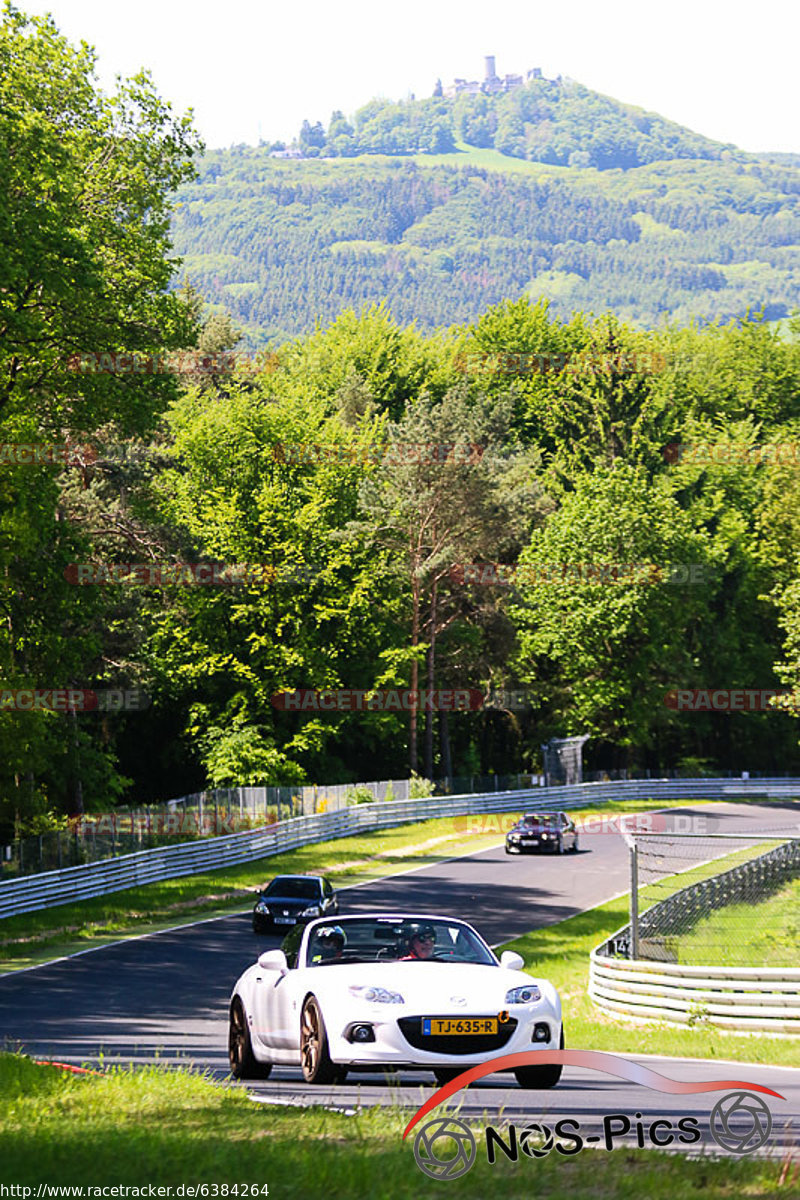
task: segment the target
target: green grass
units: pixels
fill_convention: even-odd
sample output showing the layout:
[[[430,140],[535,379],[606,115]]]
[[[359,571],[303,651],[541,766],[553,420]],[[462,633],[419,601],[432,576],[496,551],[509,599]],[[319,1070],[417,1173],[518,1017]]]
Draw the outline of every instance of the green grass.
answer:
[[[522,954],[527,972],[550,979],[561,993],[567,1044],[576,1048],[685,1057],[732,1059],[744,1062],[800,1067],[800,1039],[783,1039],[764,1034],[741,1034],[715,1028],[700,1020],[692,1027],[668,1023],[636,1024],[601,1010],[588,996],[590,952],[629,921],[629,900],[627,894],[547,928],[530,932],[499,947]],[[668,894],[760,852],[764,847],[754,847],[723,857],[639,890],[640,911]]]
[[[797,967],[800,960],[800,877],[789,883],[772,896],[758,903],[731,904],[702,920],[688,933],[669,941],[680,963],[703,965],[789,967]]]
[[[375,1109],[349,1116],[316,1108],[269,1107],[251,1102],[242,1090],[226,1088],[187,1071],[115,1070],[101,1076],[73,1076],[16,1055],[0,1055],[0,1183],[31,1186],[39,1184],[94,1185],[267,1184],[271,1200],[320,1197],[330,1200],[413,1200],[450,1194],[447,1184],[426,1178],[413,1160],[412,1133],[404,1143],[401,1134],[410,1113]],[[710,1200],[791,1196],[794,1166],[785,1160],[687,1160],[653,1151],[584,1152],[569,1160],[553,1154],[541,1160],[487,1165],[478,1123],[479,1159],[451,1192],[464,1200],[483,1200],[501,1191],[506,1200],[542,1195],[552,1200],[642,1200],[682,1200],[694,1197]],[[496,1112],[487,1115],[487,1123],[502,1125]],[[431,1090],[420,1089],[420,1101]]]
[[[536,179],[541,179],[557,177],[590,176],[596,177],[598,173],[594,168],[577,169],[537,162],[531,162],[503,154],[492,148],[480,148],[461,143],[456,143],[457,151],[438,155],[422,154],[409,156],[409,160],[420,166],[429,166],[442,165],[452,167],[472,166],[501,171],[507,173],[523,174]]]
[[[498,832],[466,835],[462,818],[446,817],[311,845],[254,862],[124,890],[101,897],[0,920],[0,973],[37,965],[72,952],[100,946],[127,935],[153,932],[174,927],[188,921],[245,911],[253,902],[253,893],[270,878],[278,873],[319,872],[329,876],[337,887],[391,875],[413,867],[431,865],[458,854],[467,854],[498,844]],[[653,808],[653,802],[634,800],[608,806],[588,805],[580,811],[583,816],[641,812]],[[518,814],[493,814],[499,822],[517,818]],[[660,807],[684,807],[686,801],[675,801]]]

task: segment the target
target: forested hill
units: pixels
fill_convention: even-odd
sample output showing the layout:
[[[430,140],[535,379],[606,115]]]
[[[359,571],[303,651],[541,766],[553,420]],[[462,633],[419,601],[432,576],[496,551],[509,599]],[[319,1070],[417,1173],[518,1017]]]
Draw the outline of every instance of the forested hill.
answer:
[[[674,159],[622,171],[526,163],[489,149],[466,148],[452,154],[293,161],[271,158],[267,147],[209,152],[201,163],[199,180],[181,187],[174,229],[176,251],[185,258],[182,272],[212,304],[230,312],[253,344],[289,338],[335,318],[343,310],[386,299],[396,320],[426,329],[469,321],[503,298],[548,296],[555,314],[566,316],[573,310],[610,311],[639,326],[654,327],[664,320],[725,319],[763,308],[768,319],[791,313],[800,294],[800,168],[765,157]]]
[[[629,168],[672,159],[715,159],[745,156],[732,145],[722,145],[655,114],[598,93],[574,81],[534,78],[525,86],[499,94],[459,94],[452,98],[441,96],[397,103],[376,98],[358,110],[351,124],[340,111],[333,113],[327,127],[305,121],[295,145],[306,157],[453,152],[459,142],[478,148],[492,148],[509,157],[561,166],[590,166],[600,169]]]

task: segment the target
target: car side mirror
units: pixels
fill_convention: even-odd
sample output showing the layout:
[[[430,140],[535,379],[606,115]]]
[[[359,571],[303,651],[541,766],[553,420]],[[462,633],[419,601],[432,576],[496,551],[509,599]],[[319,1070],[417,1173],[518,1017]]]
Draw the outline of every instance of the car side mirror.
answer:
[[[515,952],[507,950],[502,952],[500,959],[500,965],[505,968],[511,970],[522,970],[524,965],[524,960],[522,956]]]
[[[278,949],[263,952],[258,959],[258,965],[264,970],[277,972],[283,975],[288,972],[288,965],[286,957],[283,951]]]

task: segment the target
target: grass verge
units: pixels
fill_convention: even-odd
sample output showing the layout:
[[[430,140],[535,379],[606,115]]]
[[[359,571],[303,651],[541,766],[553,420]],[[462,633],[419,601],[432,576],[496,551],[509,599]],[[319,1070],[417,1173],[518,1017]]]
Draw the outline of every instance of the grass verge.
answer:
[[[483,834],[466,834],[463,817],[446,817],[311,845],[249,863],[133,888],[88,900],[0,920],[0,973],[37,965],[74,952],[103,945],[127,935],[157,932],[195,919],[226,915],[243,911],[253,903],[253,892],[275,874],[313,872],[328,874],[335,886],[346,886],[394,874],[413,867],[431,865],[457,855],[480,851],[497,844],[501,823],[520,814],[488,814],[483,820],[497,819],[496,829]],[[580,810],[583,816],[627,814],[653,809],[653,802],[634,800],[608,806],[588,806]],[[686,801],[676,801],[659,807],[686,807]]]
[[[522,954],[528,972],[550,979],[559,990],[563,1004],[567,1046],[631,1054],[640,1053],[686,1057],[732,1059],[743,1062],[800,1067],[800,1039],[784,1039],[764,1034],[742,1034],[713,1027],[701,1017],[690,1027],[668,1023],[639,1024],[603,1011],[588,997],[590,952],[629,921],[629,902],[627,894],[559,923],[523,935],[497,948],[497,953],[508,948]],[[639,889],[640,911],[671,892],[763,851],[764,846],[740,850],[713,862],[703,864],[672,878]]]
[[[800,877],[785,885],[772,896],[758,903],[752,902],[728,905],[700,921],[690,932],[670,940],[680,963],[729,966],[748,966],[754,963],[770,967],[796,967],[800,958]]]
[[[403,1143],[401,1134],[409,1115],[378,1108],[351,1117],[317,1108],[304,1109],[256,1105],[240,1090],[213,1084],[191,1072],[155,1070],[115,1070],[101,1076],[72,1076],[15,1055],[0,1055],[0,1182],[20,1186],[55,1185],[232,1185],[259,1184],[259,1194],[278,1200],[324,1196],[330,1200],[410,1200],[442,1194],[442,1182],[427,1178],[413,1162],[412,1135]],[[709,1200],[790,1196],[796,1167],[785,1160],[687,1160],[654,1151],[586,1152],[568,1160],[553,1154],[543,1159],[487,1165],[479,1133],[479,1151],[474,1167],[458,1181],[458,1197],[480,1200],[501,1190],[505,1200],[527,1200],[533,1193],[555,1200],[626,1200],[645,1196],[652,1200],[699,1197]]]

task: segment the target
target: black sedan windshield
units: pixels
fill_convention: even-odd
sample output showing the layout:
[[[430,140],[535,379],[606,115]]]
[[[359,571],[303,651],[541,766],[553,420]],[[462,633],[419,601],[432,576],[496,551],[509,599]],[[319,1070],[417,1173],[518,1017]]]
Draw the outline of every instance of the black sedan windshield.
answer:
[[[321,891],[318,880],[284,877],[280,877],[273,880],[263,894],[267,897],[280,897],[290,899],[318,899]]]

